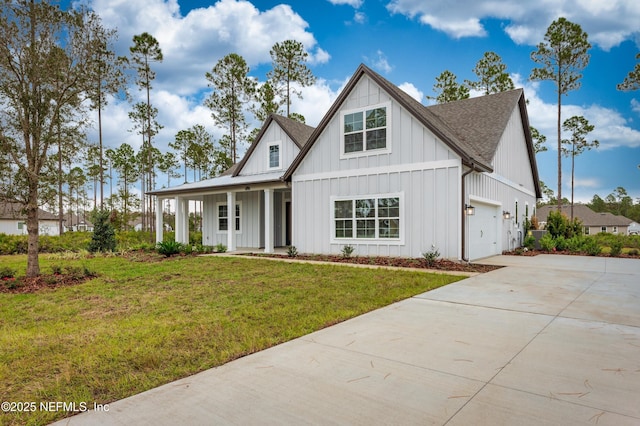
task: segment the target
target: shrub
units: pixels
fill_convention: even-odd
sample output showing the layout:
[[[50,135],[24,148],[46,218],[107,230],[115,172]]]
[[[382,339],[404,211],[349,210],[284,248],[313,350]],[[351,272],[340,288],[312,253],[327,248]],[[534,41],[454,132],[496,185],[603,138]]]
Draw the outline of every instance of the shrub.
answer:
[[[556,250],[561,251],[563,251],[567,249],[567,238],[564,237],[566,236],[561,235],[555,238],[555,246]]]
[[[422,255],[424,259],[427,266],[430,267],[434,265],[436,260],[440,257],[440,253],[435,246],[432,246],[431,250],[422,253]]]
[[[523,246],[529,250],[533,249],[535,246],[535,242],[536,240],[534,236],[532,235],[528,235],[524,238],[523,242]]]
[[[354,253],[355,249],[353,246],[349,245],[344,245],[341,251],[343,257],[345,258],[349,258]]]
[[[592,256],[596,256],[600,254],[602,250],[602,248],[598,242],[593,238],[587,238],[584,245],[584,249],[588,255]]]
[[[183,244],[175,241],[164,241],[157,244],[157,252],[167,257],[180,253],[183,249]]]
[[[566,240],[565,245],[565,249],[569,251],[571,253],[578,253],[584,251],[583,247],[584,245],[584,237],[580,236],[574,236]]]
[[[10,279],[15,277],[15,271],[11,268],[6,266],[4,267],[0,267],[0,279]]]
[[[567,225],[568,219],[560,211],[552,210],[548,215],[546,229],[549,235],[554,239],[561,235],[564,236],[567,230]]]
[[[220,243],[215,246],[214,245],[215,252],[220,253],[225,253],[227,250],[227,246],[221,243]]]
[[[634,249],[629,250],[628,253],[631,256],[638,256],[639,252],[639,250],[634,248]]]
[[[540,238],[539,243],[543,251],[552,251],[556,248],[556,244],[555,240],[551,235],[550,233],[546,233],[543,237]]]
[[[109,221],[110,212],[106,210],[100,210],[95,212],[93,216],[94,226],[94,230],[91,241],[88,247],[88,250],[93,253],[98,252],[110,252],[115,251],[116,245],[115,232],[113,227]]]
[[[57,275],[61,275],[63,270],[62,266],[58,265],[51,265],[51,268],[52,274]]]
[[[288,257],[297,257],[298,253],[297,248],[294,246],[288,246],[287,249],[287,253]]]
[[[617,257],[621,255],[623,245],[622,241],[620,239],[616,239],[618,240],[613,241],[610,247],[611,248],[610,255],[614,257]]]

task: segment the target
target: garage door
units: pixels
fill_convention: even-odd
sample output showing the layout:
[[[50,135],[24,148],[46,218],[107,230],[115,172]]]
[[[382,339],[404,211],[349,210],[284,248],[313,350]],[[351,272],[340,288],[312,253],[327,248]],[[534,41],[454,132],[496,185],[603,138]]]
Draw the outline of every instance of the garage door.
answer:
[[[473,202],[475,209],[475,215],[468,216],[469,249],[469,259],[473,260],[498,254],[498,243],[497,245],[498,234],[497,207],[491,205]]]

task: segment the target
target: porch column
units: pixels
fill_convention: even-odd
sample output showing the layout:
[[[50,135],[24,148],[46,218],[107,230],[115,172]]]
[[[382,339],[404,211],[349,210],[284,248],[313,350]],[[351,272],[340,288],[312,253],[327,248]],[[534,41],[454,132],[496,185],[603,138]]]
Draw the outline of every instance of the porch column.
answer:
[[[274,224],[273,215],[274,204],[273,201],[273,189],[264,189],[264,205],[265,209],[264,220],[265,244],[264,253],[273,253],[274,249],[274,229],[273,222]]]
[[[181,197],[176,197],[175,202],[176,202],[175,229],[175,241],[185,244],[189,242],[188,215],[188,200]]]
[[[236,243],[235,214],[236,196],[235,192],[227,192],[227,251],[232,252],[236,250]]]
[[[159,243],[163,241],[163,210],[162,205],[164,200],[160,197],[156,197],[156,213],[155,217],[156,239],[156,243]]]

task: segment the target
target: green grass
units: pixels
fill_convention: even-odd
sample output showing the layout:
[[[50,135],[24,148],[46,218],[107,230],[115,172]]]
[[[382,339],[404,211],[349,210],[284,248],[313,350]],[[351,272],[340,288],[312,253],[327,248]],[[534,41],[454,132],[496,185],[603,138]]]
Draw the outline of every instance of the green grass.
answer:
[[[0,294],[0,393],[3,401],[65,402],[108,403],[224,363],[431,289],[462,279],[454,276],[342,266],[281,263],[267,260],[220,257],[181,257],[159,262],[135,262],[120,257],[64,260],[64,265],[87,266],[101,276],[80,285],[43,291],[36,294]],[[44,424],[65,417],[67,412],[0,413],[0,424]],[[2,256],[0,262],[19,271],[25,271],[26,256]],[[41,270],[47,274],[51,266],[60,264],[60,259],[41,255]]]

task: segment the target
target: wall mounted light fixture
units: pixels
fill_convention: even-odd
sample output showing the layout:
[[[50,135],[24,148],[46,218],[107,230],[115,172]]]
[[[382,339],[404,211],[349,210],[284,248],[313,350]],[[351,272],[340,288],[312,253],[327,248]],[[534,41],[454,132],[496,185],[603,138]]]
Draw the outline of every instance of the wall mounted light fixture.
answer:
[[[465,213],[470,216],[475,214],[475,207],[469,204],[465,204],[464,209]]]
[[[503,211],[503,218],[507,220],[511,218],[511,213],[507,211]]]

